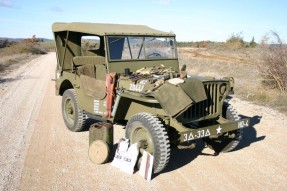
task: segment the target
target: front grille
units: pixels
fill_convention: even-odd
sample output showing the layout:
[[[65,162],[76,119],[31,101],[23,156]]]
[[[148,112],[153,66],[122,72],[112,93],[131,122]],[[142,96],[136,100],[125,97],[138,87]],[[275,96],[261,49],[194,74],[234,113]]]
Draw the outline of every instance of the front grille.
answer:
[[[188,121],[200,119],[204,117],[206,119],[210,118],[215,117],[218,115],[219,109],[219,88],[220,84],[219,83],[209,82],[205,82],[204,85],[207,97],[207,99],[201,102],[195,103],[182,114],[182,120],[184,121],[188,120]]]

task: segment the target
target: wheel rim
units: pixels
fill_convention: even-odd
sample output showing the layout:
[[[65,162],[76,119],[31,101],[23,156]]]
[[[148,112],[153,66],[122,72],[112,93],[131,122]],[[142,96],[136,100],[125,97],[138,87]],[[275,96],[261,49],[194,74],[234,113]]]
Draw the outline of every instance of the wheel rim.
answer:
[[[144,112],[136,114],[130,118],[126,126],[126,137],[130,139],[130,144],[137,143],[140,148],[139,158],[141,157],[144,151],[145,151],[154,156],[153,171],[154,173],[158,173],[162,171],[167,165],[169,161],[170,155],[170,145],[169,138],[167,134],[166,130],[163,124],[159,118],[152,114]],[[138,164],[139,167],[140,160]]]
[[[131,136],[130,138],[131,143],[136,143],[141,144],[140,151],[140,152],[142,155],[144,150],[152,154],[154,153],[154,145],[151,137],[148,131],[145,127],[141,126],[140,126],[136,128],[131,132]]]
[[[75,107],[73,102],[71,98],[67,98],[64,103],[64,110],[67,121],[71,124],[74,123],[75,119]]]

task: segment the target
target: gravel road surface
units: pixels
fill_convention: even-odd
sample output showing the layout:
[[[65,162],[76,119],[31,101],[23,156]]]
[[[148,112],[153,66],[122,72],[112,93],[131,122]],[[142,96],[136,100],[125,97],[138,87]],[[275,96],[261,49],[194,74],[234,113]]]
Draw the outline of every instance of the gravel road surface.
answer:
[[[231,102],[239,112],[242,117],[251,117],[252,126],[243,130],[243,139],[236,151],[213,156],[213,152],[198,141],[196,150],[172,150],[170,163],[164,172],[153,177],[151,181],[146,181],[136,173],[132,175],[126,174],[115,168],[109,163],[102,165],[95,165],[90,162],[88,156],[88,131],[76,133],[68,131],[63,122],[61,112],[61,97],[55,96],[54,82],[50,79],[54,78],[54,72],[56,64],[55,53],[50,53],[23,65],[17,70],[5,76],[0,76],[0,190],[134,190],[219,190],[287,190],[287,146],[286,142],[287,132],[287,120],[286,116],[266,107],[259,106],[234,98]],[[124,135],[124,127],[115,125],[115,142]]]

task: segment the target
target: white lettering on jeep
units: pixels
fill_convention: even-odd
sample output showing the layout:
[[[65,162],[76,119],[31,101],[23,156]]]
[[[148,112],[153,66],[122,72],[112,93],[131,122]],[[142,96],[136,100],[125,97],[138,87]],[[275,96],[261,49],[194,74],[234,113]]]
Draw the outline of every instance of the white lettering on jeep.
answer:
[[[144,89],[144,85],[138,84],[130,84],[129,90],[134,91],[140,92]]]

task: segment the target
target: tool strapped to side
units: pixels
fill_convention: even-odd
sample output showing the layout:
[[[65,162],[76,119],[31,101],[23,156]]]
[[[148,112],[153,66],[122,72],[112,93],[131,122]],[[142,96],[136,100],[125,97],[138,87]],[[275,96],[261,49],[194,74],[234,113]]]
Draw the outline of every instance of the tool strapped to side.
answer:
[[[116,81],[116,73],[111,73],[106,75],[106,80],[107,96],[107,113],[105,117],[108,118],[112,117],[111,116],[113,102],[114,94],[115,96],[114,92]]]

